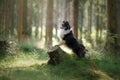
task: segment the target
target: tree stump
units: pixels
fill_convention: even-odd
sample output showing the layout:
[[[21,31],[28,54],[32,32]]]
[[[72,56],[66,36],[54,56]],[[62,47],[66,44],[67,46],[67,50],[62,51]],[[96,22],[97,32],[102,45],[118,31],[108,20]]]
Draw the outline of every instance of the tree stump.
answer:
[[[63,57],[62,56],[62,55],[64,52],[58,45],[56,46],[54,46],[49,49],[47,53],[48,53],[50,59],[48,60],[48,64],[55,65],[60,64],[58,63],[62,62]]]

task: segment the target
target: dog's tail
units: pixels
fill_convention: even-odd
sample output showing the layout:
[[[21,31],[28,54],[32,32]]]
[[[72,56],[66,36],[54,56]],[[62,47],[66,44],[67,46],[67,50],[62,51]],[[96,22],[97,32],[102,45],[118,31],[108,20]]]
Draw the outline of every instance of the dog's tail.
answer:
[[[90,52],[89,54],[88,50],[85,50],[84,56],[85,58],[89,58],[90,56]]]

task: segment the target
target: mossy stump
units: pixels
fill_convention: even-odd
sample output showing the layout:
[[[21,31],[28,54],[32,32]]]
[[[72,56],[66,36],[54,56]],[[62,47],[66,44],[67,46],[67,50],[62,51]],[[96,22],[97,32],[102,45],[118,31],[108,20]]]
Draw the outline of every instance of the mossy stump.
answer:
[[[55,65],[60,64],[58,63],[62,62],[62,53],[63,53],[62,49],[58,46],[54,46],[50,48],[47,53],[48,53],[50,59],[48,60],[48,64]]]

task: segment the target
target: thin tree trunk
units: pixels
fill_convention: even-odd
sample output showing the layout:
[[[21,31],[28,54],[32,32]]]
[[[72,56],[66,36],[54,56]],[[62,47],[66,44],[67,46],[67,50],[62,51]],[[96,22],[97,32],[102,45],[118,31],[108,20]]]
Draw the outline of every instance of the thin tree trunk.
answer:
[[[99,36],[100,41],[102,38],[102,34],[103,24],[104,26],[103,22],[103,18],[104,17],[100,16],[100,22],[99,26],[100,24]],[[102,6],[100,6],[100,14],[104,14],[103,12],[104,8],[103,10]],[[103,0],[100,1],[101,5],[103,5]]]
[[[81,7],[80,12],[81,10],[80,17],[80,28],[79,26],[80,30],[80,39],[82,42],[83,30],[83,24],[84,20],[83,22],[84,14],[84,7]]]
[[[4,26],[3,24],[4,29],[3,27],[4,33],[4,39],[6,39],[7,35],[8,30],[7,32],[9,23],[8,16],[8,0],[5,0],[5,6],[4,19]]]
[[[100,11],[99,7],[97,6],[96,11],[97,15],[96,16],[96,44],[98,42],[99,32],[99,26],[100,28],[99,21],[100,23],[99,19],[100,21],[99,16],[100,15],[98,15]],[[100,5],[99,4],[99,0],[97,0],[97,5]]]
[[[73,16],[73,31],[76,38],[78,38],[78,19],[79,13],[78,15],[79,7],[79,0],[73,0],[73,13],[74,11]]]
[[[19,10],[18,23],[18,40],[21,44],[23,41],[23,33],[22,35],[23,31],[23,20],[22,22],[23,18],[23,0],[19,0]]]
[[[1,4],[0,7],[1,12],[0,15],[0,34],[2,40],[4,35],[4,33],[3,35],[4,31],[4,6],[5,8],[4,3],[6,1],[2,0],[0,4]]]
[[[33,0],[28,0],[29,4],[28,9],[28,24],[27,22],[28,26],[28,36],[31,37],[32,35],[32,24],[33,16],[32,18],[33,12],[33,8],[32,4]]]
[[[84,13],[86,0],[82,0],[78,3],[80,3],[79,10],[79,17],[80,23],[79,21],[80,28],[79,26],[80,35],[80,39],[82,42],[83,32],[84,20]]]
[[[41,4],[40,13],[40,25],[41,29],[40,34],[40,39],[42,39],[43,33],[43,17],[44,5],[44,0],[41,0]]]
[[[51,46],[52,44],[52,38],[53,24],[53,4],[54,0],[50,0],[52,1],[48,0],[47,11],[47,15],[46,28],[46,44],[47,46]]]
[[[14,31],[15,25],[14,24],[16,15],[15,17],[15,0],[11,0],[10,5],[10,12],[11,10],[9,17],[10,15],[10,36],[13,37],[14,35]],[[14,11],[11,11],[12,10]]]
[[[88,8],[88,27],[89,31],[88,32],[88,38],[91,39],[91,35],[92,25],[92,6],[93,0],[89,0],[90,6]]]

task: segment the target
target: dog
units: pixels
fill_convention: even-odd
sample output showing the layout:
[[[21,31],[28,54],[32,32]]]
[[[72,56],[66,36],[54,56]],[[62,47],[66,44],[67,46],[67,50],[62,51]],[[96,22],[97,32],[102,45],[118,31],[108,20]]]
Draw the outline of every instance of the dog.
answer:
[[[59,37],[61,41],[60,41],[59,45],[61,45],[65,44],[68,48],[72,49],[73,52],[79,57],[89,57],[89,56],[88,52],[83,44],[82,44],[74,37],[71,26],[69,25],[68,21],[63,21],[62,25],[59,30]]]

